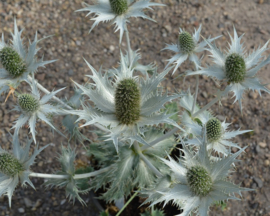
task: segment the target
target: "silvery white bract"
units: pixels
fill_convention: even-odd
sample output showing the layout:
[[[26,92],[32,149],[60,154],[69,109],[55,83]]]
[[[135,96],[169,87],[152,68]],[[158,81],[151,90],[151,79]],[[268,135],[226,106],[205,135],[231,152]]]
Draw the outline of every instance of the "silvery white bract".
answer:
[[[51,123],[48,117],[48,115],[53,114],[60,114],[61,112],[60,108],[56,106],[54,106],[48,103],[53,97],[54,96],[59,92],[65,88],[63,88],[45,95],[41,98],[40,99],[40,94],[37,88],[36,80],[35,82],[33,78],[33,81],[31,85],[32,93],[30,94],[25,93],[18,96],[18,106],[15,106],[14,110],[19,111],[21,114],[13,127],[11,128],[14,129],[15,127],[15,134],[18,135],[20,128],[28,121],[29,126],[34,142],[36,143],[35,135],[36,131],[35,132],[36,122],[38,118],[46,123],[55,130],[57,131],[57,130]]]
[[[43,62],[43,58],[37,60],[37,57],[35,56],[40,49],[36,47],[39,41],[41,41],[37,39],[37,32],[35,38],[33,42],[29,44],[29,48],[26,50],[23,40],[21,36],[23,30],[19,31],[15,19],[14,22],[14,34],[12,34],[12,44],[10,45],[6,44],[4,40],[4,36],[2,33],[2,41],[0,41],[0,62],[4,68],[0,68],[0,93],[8,91],[9,87],[17,88],[20,82],[24,81],[29,82],[28,75],[30,75],[37,71],[38,67],[43,67],[47,64],[54,62],[56,60],[44,61]]]
[[[108,136],[110,141],[112,139],[118,152],[118,138],[129,140],[131,145],[135,140],[146,144],[141,135],[140,128],[146,125],[157,125],[161,123],[167,123],[179,128],[179,126],[170,118],[173,114],[160,113],[160,111],[165,103],[180,96],[181,95],[172,95],[170,96],[166,93],[162,95],[162,89],[159,89],[158,86],[165,76],[170,70],[170,68],[159,74],[155,70],[154,74],[150,77],[147,75],[145,79],[133,76],[134,68],[132,69],[127,64],[124,57],[121,52],[121,71],[116,69],[113,79],[106,74],[102,77],[101,70],[98,72],[87,62],[88,67],[92,70],[93,75],[87,75],[95,82],[88,88],[81,85],[75,82],[75,83],[90,99],[96,105],[94,107],[83,105],[83,110],[67,110],[65,112],[80,116],[79,117],[78,121],[83,119],[87,122],[81,127],[94,124],[100,124],[108,128],[110,133]]]
[[[141,55],[138,50],[134,51],[132,49],[130,53],[131,55],[129,60],[129,58],[127,53],[124,57],[124,58],[126,62],[126,65],[129,65],[129,68],[135,70],[133,71],[137,71],[141,72],[142,75],[146,75],[154,71],[156,67],[154,63],[151,63],[147,65],[143,65],[138,62],[141,58]],[[111,69],[107,71],[110,73],[113,74],[115,73],[115,69]],[[121,72],[121,63],[120,63],[118,68],[116,69],[120,72],[117,73]]]
[[[181,125],[183,125],[184,129],[186,130],[182,132],[182,134],[185,138],[186,137],[190,134],[194,134],[194,135],[198,134],[197,128],[194,125],[193,127],[194,124],[199,126],[202,125],[202,122],[207,122],[207,119],[211,118],[212,114],[208,111],[204,111],[201,113],[200,113],[195,117],[192,115],[200,110],[200,108],[196,103],[194,106],[193,114],[192,111],[194,101],[194,97],[190,92],[190,90],[188,90],[186,95],[182,96],[179,102],[179,105],[185,109],[183,112],[183,114],[181,116]]]
[[[92,143],[89,147],[89,153],[95,157],[99,161],[99,165],[103,168],[109,167],[109,170],[95,177],[91,182],[92,187],[96,190],[102,187],[106,187],[106,192],[102,194],[102,198],[109,202],[117,200],[123,197],[127,198],[134,189],[149,187],[153,183],[156,178],[156,174],[149,167],[141,157],[145,157],[157,170],[165,172],[167,169],[166,165],[157,157],[166,157],[166,155],[172,151],[176,144],[174,136],[172,135],[158,142],[154,145],[146,149],[137,149],[134,145],[130,147],[124,143],[119,142],[119,152],[117,153],[113,144],[111,141],[105,142]],[[157,129],[152,128],[144,133],[145,142],[149,143],[158,139],[164,135],[162,131]],[[138,145],[142,147],[143,143]]]
[[[172,64],[176,64],[172,74],[176,73],[175,72],[185,60],[189,59],[190,61],[194,63],[194,64],[197,70],[200,65],[200,61],[196,54],[197,53],[202,52],[207,44],[205,40],[199,43],[201,28],[201,24],[198,30],[194,29],[196,30],[192,36],[188,33],[180,28],[180,31],[178,39],[178,43],[176,44],[167,45],[163,50],[169,50],[178,53],[172,57],[172,58],[168,60],[167,59],[168,63],[165,68]],[[214,38],[209,38],[208,41],[213,41],[220,37],[216,37]]]
[[[25,147],[21,147],[18,138],[14,134],[13,145],[13,153],[11,154],[4,150],[0,146],[0,196],[4,194],[8,196],[9,201],[9,205],[11,208],[11,201],[13,193],[20,180],[22,186],[26,186],[26,183],[30,185],[34,190],[35,188],[29,178],[30,171],[30,167],[34,162],[36,156],[44,149],[50,145],[47,145],[39,149],[37,144],[32,155],[30,157],[29,154],[30,146],[33,141],[29,139]]]
[[[208,140],[207,150],[210,151],[214,150],[214,151],[225,155],[226,156],[231,152],[225,147],[235,147],[239,149],[241,148],[237,144],[230,141],[228,141],[236,136],[242,134],[252,131],[248,130],[239,131],[241,130],[233,131],[228,131],[228,126],[231,124],[224,122],[226,121],[221,122],[216,118],[208,111],[204,111],[200,113],[194,118],[191,113],[194,100],[194,98],[188,90],[188,94],[182,97],[180,101],[179,105],[185,109],[181,117],[181,122],[185,130],[183,135],[187,137],[187,136],[191,134],[193,138],[191,139],[186,139],[184,143],[191,145],[202,146],[203,134],[205,126],[206,128],[206,136]],[[194,112],[198,112],[200,109],[199,105],[195,105]]]
[[[242,104],[241,102],[243,93],[246,89],[257,90],[261,95],[261,90],[265,91],[269,93],[270,92],[260,81],[256,76],[257,73],[261,68],[270,63],[270,56],[264,60],[262,54],[267,48],[268,42],[262,47],[255,50],[247,56],[242,43],[240,42],[243,36],[238,37],[236,30],[234,28],[234,38],[229,34],[231,41],[228,50],[225,54],[220,51],[216,46],[209,43],[210,49],[207,50],[211,52],[211,56],[215,64],[208,68],[189,73],[188,75],[203,74],[213,77],[219,80],[225,80],[228,84],[227,88],[234,93],[235,98],[234,102],[238,101],[242,111]]]
[[[194,137],[195,138],[186,140],[186,144],[199,146],[203,146],[202,139],[204,127],[206,127],[206,135],[208,140],[207,149],[209,152],[214,151],[220,154],[220,153],[226,156],[230,153],[230,151],[231,147],[235,147],[239,149],[241,148],[237,144],[230,141],[230,140],[238,135],[239,135],[253,131],[251,130],[245,130],[239,131],[241,130],[233,131],[228,131],[228,126],[231,124],[224,122],[226,121],[221,122],[216,118],[212,117],[208,119],[206,120],[208,121],[202,121],[202,126],[198,124],[194,123],[189,125],[193,132]],[[229,149],[225,148],[229,146]]]
[[[47,187],[53,187],[53,186],[62,188],[65,187],[66,195],[66,197],[70,200],[72,199],[74,205],[75,199],[79,199],[78,200],[81,204],[86,205],[84,201],[80,196],[80,194],[85,194],[89,192],[89,189],[83,190],[78,189],[78,185],[81,181],[77,179],[74,179],[75,172],[76,170],[74,162],[75,160],[76,155],[75,150],[72,150],[70,146],[66,147],[62,146],[61,150],[61,154],[58,159],[61,165],[61,170],[56,173],[58,175],[65,175],[68,177],[64,178],[54,179],[50,179],[45,183]]]
[[[97,16],[91,19],[95,21],[90,30],[90,31],[101,22],[106,22],[111,21],[115,26],[116,31],[120,30],[120,43],[121,43],[124,31],[127,31],[126,23],[129,22],[128,18],[133,17],[140,17],[145,19],[154,20],[144,14],[143,9],[152,9],[151,6],[165,6],[162,4],[150,2],[150,0],[141,0],[137,1],[129,0],[97,0],[97,3],[94,5],[90,5],[83,3],[85,7],[76,11],[88,11],[87,16],[93,13]]]
[[[236,157],[240,155],[244,150],[244,149],[239,150],[238,152],[227,157],[225,157],[215,162],[210,160],[206,147],[207,144],[204,138],[204,143],[199,152],[195,154],[189,150],[184,146],[184,151],[183,149],[184,156],[177,162],[168,155],[169,160],[161,159],[165,164],[167,164],[171,171],[171,175],[162,177],[158,182],[155,189],[142,192],[150,197],[142,204],[150,202],[152,206],[158,203],[164,202],[164,206],[171,201],[184,211],[178,216],[187,216],[193,213],[202,216],[207,216],[209,207],[215,202],[231,199],[241,200],[235,196],[235,192],[241,195],[241,191],[247,191],[251,189],[242,188],[230,182],[228,179],[230,173],[230,169],[233,163],[237,161]]]

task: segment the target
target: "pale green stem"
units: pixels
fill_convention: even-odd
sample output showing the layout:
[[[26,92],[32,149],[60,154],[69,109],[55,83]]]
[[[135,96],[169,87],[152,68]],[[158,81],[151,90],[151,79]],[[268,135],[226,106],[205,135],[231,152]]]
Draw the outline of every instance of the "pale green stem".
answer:
[[[192,115],[194,112],[194,111],[196,104],[198,94],[199,80],[199,75],[196,75],[196,87],[194,99],[191,113]]]
[[[208,109],[214,104],[219,101],[222,97],[223,96],[227,94],[229,90],[227,87],[224,91],[218,93],[217,97],[215,98],[202,108],[198,111],[192,115],[193,118],[200,114]]]
[[[141,148],[142,152],[143,151],[147,149],[152,147],[159,142],[169,137],[175,133],[175,132],[179,130],[180,129],[176,127],[170,131],[166,133],[160,137],[149,143],[149,145],[146,145]]]
[[[72,178],[77,179],[87,178],[91,177],[96,176],[105,172],[109,171],[111,168],[110,166],[102,169],[100,169],[98,170],[93,172],[81,174],[77,174],[73,176],[75,177]]]
[[[73,108],[69,106],[69,105],[65,103],[57,97],[55,96],[53,96],[53,99],[58,102],[66,108],[70,110],[73,110]],[[41,85],[42,84],[37,83],[37,87],[43,92],[47,94],[50,94],[51,92]],[[110,132],[109,130],[101,125],[97,124],[94,124],[94,126],[95,126],[101,130],[106,132]],[[28,76],[28,78],[32,83],[33,81],[33,80],[31,76]]]
[[[33,172],[28,175],[31,177],[45,178],[60,179],[65,179],[69,177],[69,175],[63,175],[51,174],[37,173]]]
[[[155,168],[157,167],[154,167],[152,163],[142,154],[142,149],[141,151],[140,147],[137,142],[133,142],[135,143],[133,144],[135,148],[136,154],[137,152],[139,156],[144,162],[158,177],[162,177],[163,175]]]
[[[70,177],[70,175],[63,175],[51,174],[37,173],[33,172],[28,175],[31,177],[45,178],[52,179],[66,179]],[[107,167],[93,172],[81,174],[77,174],[72,177],[75,179],[79,179],[93,177],[105,172],[109,171],[111,168],[112,167]]]
[[[130,42],[129,33],[126,25],[125,37],[126,35],[126,40],[128,48],[128,53],[129,63],[131,66],[131,62],[132,58],[131,60],[132,54],[132,52]]]
[[[137,195],[139,192],[140,191],[138,191],[134,193],[132,197],[128,200],[121,210],[118,212],[116,216],[119,216],[123,211],[130,203]]]

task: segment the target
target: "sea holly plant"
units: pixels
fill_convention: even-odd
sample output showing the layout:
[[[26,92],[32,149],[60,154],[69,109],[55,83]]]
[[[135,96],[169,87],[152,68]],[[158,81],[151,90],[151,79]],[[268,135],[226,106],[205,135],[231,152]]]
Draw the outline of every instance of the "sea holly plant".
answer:
[[[3,35],[0,44],[0,93],[10,91],[16,98],[17,103],[12,111],[21,113],[11,129],[15,131],[12,140],[13,153],[0,148],[0,194],[8,196],[10,206],[13,193],[20,180],[23,186],[27,184],[34,188],[30,178],[47,178],[46,186],[64,188],[67,196],[73,203],[77,200],[84,205],[87,205],[82,195],[90,191],[104,190],[99,197],[107,202],[114,202],[123,208],[116,214],[119,216],[134,197],[139,196],[144,199],[142,205],[151,205],[151,212],[147,210],[141,215],[166,215],[166,209],[160,211],[155,205],[161,203],[165,206],[175,204],[179,215],[208,215],[209,207],[218,202],[225,202],[229,199],[238,200],[241,192],[251,190],[234,184],[230,174],[237,167],[238,159],[244,152],[247,147],[233,141],[234,137],[251,131],[249,130],[232,130],[225,116],[221,122],[219,114],[210,110],[214,104],[227,98],[229,92],[233,92],[242,110],[241,103],[244,90],[248,89],[269,92],[266,86],[262,84],[256,76],[257,71],[270,62],[270,57],[266,57],[263,53],[267,49],[268,43],[247,55],[240,41],[244,36],[238,37],[235,29],[229,48],[224,55],[212,42],[220,37],[201,37],[202,25],[193,34],[181,28],[177,38],[177,44],[168,45],[165,49],[177,53],[168,62],[164,69],[159,65],[152,63],[143,66],[140,61],[145,54],[132,50],[126,23],[133,21],[130,17],[140,17],[153,20],[144,14],[143,9],[164,5],[146,0],[97,0],[95,5],[84,4],[84,8],[77,11],[87,11],[89,15],[94,14],[94,23],[90,31],[100,22],[111,21],[120,32],[120,48],[122,48],[122,38],[125,32],[127,50],[120,50],[118,67],[97,70],[85,59],[86,65],[90,70],[89,80],[85,83],[74,82],[75,86],[74,95],[68,99],[62,100],[55,96],[65,90],[49,91],[35,79],[35,73],[38,68],[54,61],[37,60],[35,56],[39,49],[37,35],[27,50],[22,38],[22,31],[19,31],[15,19],[12,44],[6,44]],[[57,127],[57,133],[67,135],[66,143],[62,143],[61,151],[57,157],[62,168],[52,173],[33,172],[30,168],[36,157],[48,144],[38,150],[39,141],[36,130],[36,121],[41,120],[56,131],[56,126],[52,125],[53,117],[63,115],[62,127]],[[173,75],[186,59],[193,62],[183,76],[196,75],[195,92],[181,88],[171,93],[164,88],[164,81],[168,75]],[[209,103],[203,106],[198,106],[199,78],[200,73],[225,82],[225,88],[216,89],[213,93],[214,97]],[[91,162],[89,166],[78,170],[75,163],[77,156],[75,145],[80,144],[88,153]],[[34,143],[34,152],[29,156],[32,141],[28,141],[24,147],[21,134],[22,126],[27,124]],[[209,52],[215,64],[208,66],[202,65],[198,53],[203,51]],[[22,91],[19,84],[24,81],[31,87],[31,93]],[[92,131],[81,131],[82,127],[90,128]],[[93,139],[90,133],[95,133],[98,137]]]

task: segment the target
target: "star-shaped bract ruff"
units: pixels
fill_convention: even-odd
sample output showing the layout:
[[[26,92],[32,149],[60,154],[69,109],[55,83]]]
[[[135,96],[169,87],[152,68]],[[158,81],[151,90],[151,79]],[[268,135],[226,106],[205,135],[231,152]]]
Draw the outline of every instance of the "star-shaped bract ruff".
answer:
[[[37,88],[37,84],[35,80],[33,79],[32,85],[31,83],[32,94],[23,94],[19,95],[18,102],[19,100],[19,106],[15,106],[14,110],[19,111],[21,114],[17,120],[16,119],[15,125],[11,128],[15,130],[15,134],[18,135],[19,133],[20,128],[28,122],[30,130],[31,133],[34,141],[36,144],[36,137],[35,139],[36,130],[35,130],[37,118],[45,122],[52,128],[58,132],[61,133],[53,126],[48,117],[49,114],[60,114],[61,112],[60,108],[58,106],[54,106],[48,103],[57,93],[64,89],[64,88],[52,92],[48,94],[46,94],[41,98],[40,99],[40,94],[38,89]],[[23,97],[25,97],[25,105],[24,107],[20,100]],[[35,106],[32,110],[31,103]]]
[[[121,43],[124,31],[126,31],[127,30],[126,23],[129,22],[128,18],[133,17],[139,17],[153,21],[155,21],[154,20],[144,14],[143,9],[153,9],[150,7],[155,6],[164,6],[164,4],[150,2],[150,0],[142,0],[138,1],[126,0],[127,2],[128,7],[126,11],[120,15],[115,13],[112,8],[110,2],[110,0],[98,0],[96,5],[91,5],[84,3],[85,8],[84,8],[77,10],[78,12],[82,11],[86,11],[89,12],[87,16],[92,14],[93,12],[96,16],[90,20],[94,20],[94,22],[89,32],[91,32],[95,26],[96,26],[101,22],[106,22],[111,21],[114,25],[115,23],[115,32],[119,30],[120,30],[120,39],[119,43]]]
[[[261,68],[270,63],[270,56],[264,60],[262,54],[267,48],[269,41],[262,47],[259,48],[248,55],[246,53],[244,50],[243,44],[240,42],[243,36],[238,37],[238,36],[236,31],[234,27],[234,38],[229,34],[231,41],[227,52],[223,53],[214,45],[209,42],[207,42],[210,47],[211,48],[207,50],[211,52],[211,56],[213,59],[214,65],[207,68],[192,72],[187,75],[203,74],[208,76],[213,77],[219,80],[225,80],[228,84],[227,88],[234,93],[235,99],[234,103],[238,100],[240,108],[242,111],[242,96],[245,90],[249,89],[258,91],[260,95],[262,90],[270,93],[269,89],[264,86],[256,76],[257,73]],[[234,60],[237,64],[232,61]],[[231,61],[233,63],[229,64]],[[232,71],[234,74],[231,74]],[[235,73],[236,72],[240,74]]]
[[[41,48],[37,48],[37,44],[43,39],[39,40],[37,38],[37,34],[36,32],[35,38],[33,42],[29,44],[29,48],[27,49],[26,49],[24,44],[23,39],[21,36],[23,30],[19,31],[16,22],[16,20],[14,20],[14,33],[12,34],[12,38],[11,45],[6,44],[4,40],[4,34],[2,34],[2,42],[0,39],[0,52],[5,48],[15,51],[15,55],[17,53],[22,62],[25,66],[25,71],[20,75],[16,76],[16,77],[4,68],[0,68],[0,94],[4,92],[9,91],[8,90],[10,86],[16,89],[20,83],[20,82],[25,81],[29,83],[28,76],[36,72],[39,67],[43,67],[47,64],[48,64],[53,62],[57,60],[43,61],[43,58],[37,60],[36,54],[40,49]]]
[[[202,148],[200,148],[199,152],[195,154],[185,147],[183,151],[185,156],[177,162],[168,155],[169,160],[161,158],[164,163],[167,164],[171,171],[170,179],[166,176],[161,178],[156,186],[153,190],[143,191],[143,194],[148,195],[148,199],[143,204],[150,202],[152,206],[158,203],[164,202],[164,206],[170,201],[184,211],[177,216],[188,216],[193,212],[200,216],[207,216],[209,208],[213,202],[231,199],[240,200],[235,196],[235,192],[241,195],[241,191],[248,191],[252,189],[242,188],[228,181],[228,178],[232,164],[237,161],[236,158],[243,152],[245,148],[240,150],[231,156],[225,157],[218,161],[211,161],[206,148],[206,140],[204,139]],[[196,178],[192,179],[191,171],[193,172],[194,170],[198,172],[200,178]],[[202,195],[196,195],[196,193],[201,194],[205,189],[207,188],[206,194]],[[208,183],[202,184],[202,180],[208,180]],[[205,187],[210,185],[210,187]]]
[[[200,66],[200,61],[197,55],[195,54],[202,52],[207,44],[205,41],[203,41],[199,43],[201,28],[201,24],[197,31],[196,29],[192,36],[192,40],[191,42],[193,46],[192,45],[192,49],[188,52],[184,51],[179,44],[167,44],[167,46],[163,49],[161,50],[168,50],[172,51],[176,53],[173,57],[168,60],[167,59],[168,63],[165,68],[172,64],[175,64],[175,66],[172,74],[174,74],[181,64],[188,59],[192,62],[193,62],[197,70]],[[208,40],[212,42],[213,41],[220,37],[220,36],[213,38],[209,38]],[[186,32],[184,31],[180,28],[180,30],[179,34],[184,33]]]
[[[83,110],[73,110],[75,111],[66,110],[66,112],[80,116],[79,117],[78,121],[82,119],[86,120],[86,123],[81,127],[94,124],[100,124],[109,128],[110,132],[108,136],[110,141],[112,139],[117,150],[118,148],[118,139],[121,138],[130,140],[132,145],[134,140],[146,144],[140,135],[140,128],[146,125],[157,125],[160,123],[165,123],[173,125],[180,128],[170,117],[174,114],[161,113],[160,111],[165,103],[170,101],[180,96],[180,94],[176,94],[170,96],[166,93],[162,95],[162,92],[157,87],[171,69],[171,67],[159,74],[155,71],[151,78],[147,75],[146,79],[138,78],[140,77],[133,76],[133,70],[127,65],[124,57],[121,52],[121,71],[115,69],[114,82],[112,81],[112,77],[109,77],[107,73],[102,77],[101,70],[98,73],[87,61],[86,63],[91,70],[93,75],[87,75],[95,82],[88,87],[83,86],[75,82],[75,83],[83,92],[83,94],[87,95],[95,105],[95,107],[83,104]],[[138,118],[131,124],[122,124],[117,116],[116,103],[116,89],[123,80],[132,80],[139,88],[139,102],[138,107],[139,111]]]
[[[31,165],[33,164],[36,157],[39,153],[47,147],[50,145],[47,145],[39,149],[37,144],[32,155],[30,157],[29,154],[30,146],[32,142],[32,140],[28,140],[27,144],[25,147],[21,147],[17,136],[15,135],[14,134],[13,143],[13,153],[11,154],[4,150],[0,147],[0,157],[4,155],[9,155],[9,157],[13,159],[11,163],[15,163],[13,162],[16,161],[20,164],[22,169],[17,172],[13,176],[9,175],[3,173],[4,170],[0,170],[0,196],[4,194],[8,196],[9,201],[9,205],[11,208],[11,201],[13,193],[20,180],[21,184],[26,187],[26,183],[30,185],[33,189],[35,189],[34,185],[32,183],[29,178],[29,174],[31,173],[30,168]],[[7,166],[15,166],[12,164],[7,164]]]

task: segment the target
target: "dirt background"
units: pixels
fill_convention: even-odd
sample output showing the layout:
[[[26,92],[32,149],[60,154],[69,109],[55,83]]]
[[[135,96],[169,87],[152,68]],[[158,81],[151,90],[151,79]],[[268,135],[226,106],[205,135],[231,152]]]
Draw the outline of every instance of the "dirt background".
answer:
[[[59,59],[56,63],[51,64],[37,72],[36,77],[42,85],[51,90],[67,86],[67,88],[58,95],[62,98],[72,96],[73,90],[72,79],[79,83],[83,83],[88,79],[84,76],[90,72],[83,60],[83,56],[97,69],[102,65],[105,70],[115,66],[119,60],[119,33],[114,34],[113,27],[106,24],[101,24],[88,34],[92,21],[85,17],[86,13],[75,13],[74,11],[81,8],[81,0],[27,0],[23,1],[13,0],[0,0],[0,33],[4,33],[6,40],[10,37],[9,31],[13,31],[14,17],[16,17],[19,28],[25,27],[23,35],[26,39],[33,39],[36,30],[39,38],[50,35],[54,35],[38,44],[42,49],[38,54],[39,58],[44,54],[44,60]],[[146,13],[158,22],[156,23],[139,19],[131,19],[129,26],[132,49],[141,49],[142,63],[147,64],[155,62],[159,65],[160,71],[164,68],[167,59],[174,54],[168,51],[160,52],[166,43],[176,43],[180,26],[190,32],[201,24],[203,25],[202,33],[205,37],[222,35],[224,36],[216,41],[217,45],[225,49],[229,38],[227,32],[233,33],[233,25],[237,30],[239,34],[245,33],[243,41],[248,52],[255,48],[266,43],[270,38],[270,0],[212,0],[192,1],[158,0],[168,5],[165,7],[157,7],[153,10]],[[244,187],[254,188],[254,192],[245,192],[241,201],[229,201],[224,211],[214,207],[209,215],[239,216],[270,215],[270,143],[270,123],[270,95],[264,92],[261,98],[258,93],[249,92],[245,94],[243,115],[240,114],[239,105],[233,104],[233,99],[223,100],[223,106],[214,105],[212,109],[219,119],[232,122],[231,129],[253,129],[255,133],[236,137],[236,141],[242,146],[249,146],[246,151],[240,158],[242,162],[237,165],[236,172],[232,174],[234,181]],[[90,196],[84,196],[88,207],[83,207],[77,202],[73,205],[66,201],[64,190],[53,189],[46,190],[42,187],[43,179],[32,179],[36,189],[17,187],[12,200],[12,209],[8,209],[8,202],[6,197],[0,197],[0,215],[43,215],[49,216],[61,215],[65,216],[74,215],[94,216],[98,215]],[[54,135],[44,123],[37,123],[37,139],[42,147],[50,142],[54,144],[37,157],[33,170],[37,172],[52,173],[59,165],[55,158],[62,142],[65,146],[67,141],[57,134]],[[0,114],[0,136],[2,148],[10,149],[9,135],[10,129],[19,115],[10,111],[15,102],[11,99],[6,103],[2,102],[5,97],[1,95]],[[188,64],[184,64],[173,77],[169,74],[163,83],[169,91],[180,90],[186,90],[189,85],[194,92],[195,77],[188,77],[185,83],[180,79],[174,79],[179,73],[188,69]],[[213,98],[213,94],[218,86],[211,80],[201,75],[200,82],[199,104],[204,105]],[[264,83],[270,83],[270,64],[260,71],[259,75]],[[79,147],[78,162],[83,163],[87,162],[84,150]],[[21,137],[26,137],[28,128],[24,128]],[[83,132],[90,135],[88,127]],[[206,55],[203,62],[210,62]],[[124,40],[122,49],[127,48]],[[22,85],[22,89],[27,89],[27,85]],[[265,53],[270,54],[269,50]]]

